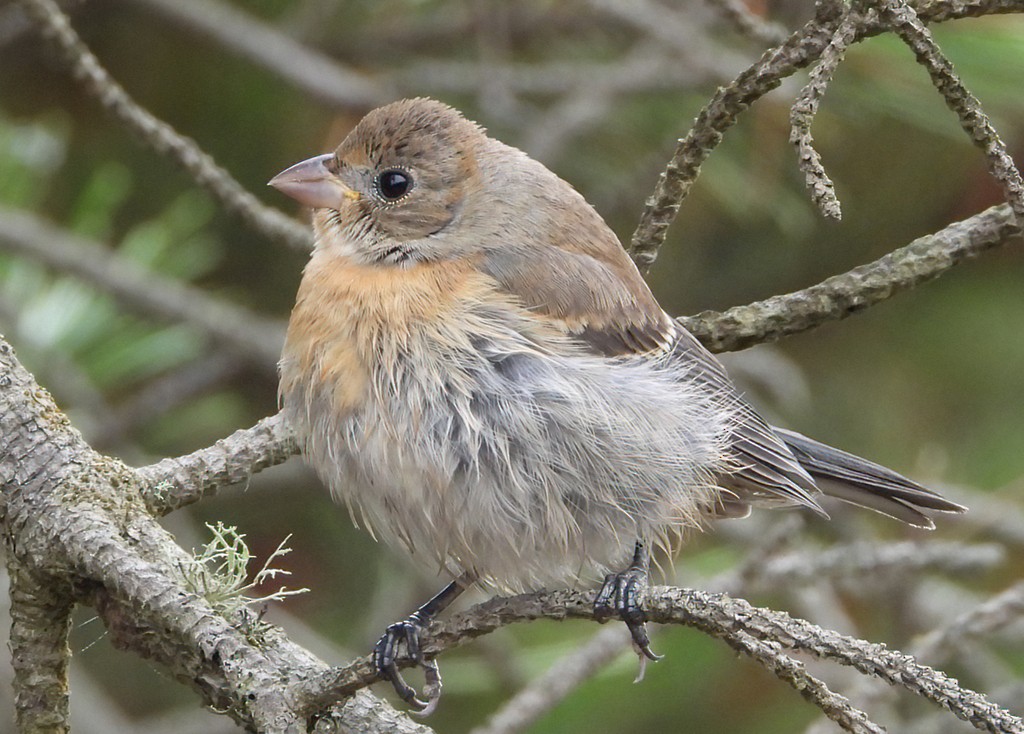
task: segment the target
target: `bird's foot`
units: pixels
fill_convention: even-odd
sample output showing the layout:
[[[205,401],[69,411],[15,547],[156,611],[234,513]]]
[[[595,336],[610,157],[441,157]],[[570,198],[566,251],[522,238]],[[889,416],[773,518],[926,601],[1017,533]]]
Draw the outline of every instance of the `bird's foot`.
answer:
[[[594,615],[597,620],[603,622],[613,617],[621,619],[626,625],[631,635],[633,646],[639,657],[640,667],[635,682],[642,680],[648,660],[656,661],[664,657],[652,651],[646,625],[646,616],[643,605],[648,585],[648,574],[645,568],[632,565],[624,571],[607,575],[594,601]]]
[[[438,666],[435,660],[425,658],[421,651],[420,636],[427,623],[419,613],[414,613],[408,619],[390,625],[375,646],[373,652],[373,660],[378,676],[391,682],[398,696],[414,708],[417,714],[425,717],[434,711],[440,698],[442,682]],[[422,698],[403,678],[399,672],[397,662],[401,658],[400,649],[404,645],[407,657],[424,670],[425,681]]]

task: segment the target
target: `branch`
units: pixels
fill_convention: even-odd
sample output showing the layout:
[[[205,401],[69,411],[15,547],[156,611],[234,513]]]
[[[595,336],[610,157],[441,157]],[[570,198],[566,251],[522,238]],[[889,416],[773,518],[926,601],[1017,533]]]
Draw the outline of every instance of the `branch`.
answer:
[[[995,543],[971,544],[938,541],[924,542],[907,541],[883,544],[876,541],[858,541],[816,550],[812,553],[804,552],[785,553],[766,558],[745,573],[742,568],[715,578],[707,585],[716,589],[751,591],[810,585],[828,579],[875,577],[896,573],[917,573],[925,571],[940,571],[948,575],[975,575],[1004,561],[1006,555],[1003,547]]]
[[[681,317],[678,321],[713,352],[732,351],[811,329],[829,321],[841,319],[881,302],[897,293],[933,279],[957,264],[1017,237],[1020,231],[1009,205],[1002,204],[915,241],[871,263],[862,265],[803,290],[732,308],[723,313],[706,311],[691,317]]]
[[[96,427],[86,433],[94,447],[101,448],[118,444],[125,440],[133,430],[151,420],[154,415],[164,415],[198,395],[206,393],[239,373],[242,367],[241,361],[234,355],[221,352],[216,352],[202,358],[194,360],[144,386],[127,402],[110,411],[96,422]]]
[[[1024,181],[1000,137],[983,111],[980,102],[965,87],[956,74],[950,61],[944,56],[918,14],[905,0],[881,0],[883,16],[891,23],[894,31],[915,54],[917,61],[927,69],[934,85],[948,106],[957,116],[962,127],[974,144],[984,151],[990,172],[1002,187],[1005,198],[1015,213],[1019,225],[1024,226]]]
[[[613,18],[618,23],[629,25],[643,33],[649,38],[672,49],[682,57],[674,62],[694,69],[715,73],[724,67],[739,67],[741,57],[727,47],[712,41],[713,37],[706,28],[694,23],[694,17],[700,17],[693,13],[684,13],[649,0],[586,0],[590,7]]]
[[[948,106],[958,117],[962,127],[975,145],[984,151],[990,171],[1003,188],[1004,196],[1017,216],[1018,222],[1024,222],[1024,182],[1005,146],[981,108],[980,102],[966,89],[956,74],[951,63],[943,54],[913,8],[903,0],[882,0],[879,4],[882,18],[915,54],[918,62],[927,69],[934,85]],[[850,44],[856,40],[858,24],[872,15],[873,7],[865,5],[847,11],[813,71],[809,82],[798,97],[791,110],[791,142],[797,146],[799,167],[804,172],[815,203],[825,216],[839,220],[840,212],[832,181],[828,177],[812,144],[810,125],[824,91]]]
[[[978,728],[993,731],[1015,731],[1024,726],[1024,721],[987,700],[982,694],[963,687],[943,673],[917,663],[912,657],[877,644],[832,632],[782,612],[754,607],[742,600],[724,595],[671,587],[651,587],[646,600],[647,621],[663,624],[680,624],[698,629],[706,634],[732,643],[742,634],[757,640],[777,642],[781,647],[839,663],[908,690],[943,707]],[[430,624],[428,638],[421,647],[427,658],[511,623],[543,619],[593,619],[594,592],[564,590],[493,598],[447,621]],[[365,656],[347,666],[300,682],[292,689],[301,709],[310,712],[376,681],[376,674],[371,660]]]
[[[787,38],[788,32],[782,25],[769,21],[754,13],[748,8],[744,0],[707,0],[708,4],[717,9],[727,21],[731,23],[738,32],[747,37],[764,45],[779,45]]]
[[[834,693],[821,681],[807,672],[803,664],[782,653],[778,642],[760,640],[744,632],[723,638],[725,642],[736,651],[747,655],[795,689],[807,700],[820,708],[826,717],[834,721],[845,731],[868,734],[884,734],[884,729],[868,719],[865,713],[852,706],[846,698]]]
[[[188,172],[198,184],[206,190],[229,211],[237,215],[250,226],[270,238],[285,243],[298,250],[309,251],[312,239],[309,229],[278,211],[262,204],[236,181],[192,140],[179,134],[168,124],[158,119],[134,101],[103,67],[72,28],[68,18],[52,0],[18,0],[25,11],[39,27],[43,35],[59,52],[62,60],[85,91],[96,98],[108,112],[157,153],[171,158]]]
[[[825,5],[819,5],[819,16],[777,48],[765,52],[757,62],[745,70],[728,86],[719,88],[709,102],[702,109],[686,137],[680,140],[669,162],[659,178],[652,196],[647,200],[638,225],[631,238],[629,252],[643,273],[652,265],[683,200],[692,186],[704,161],[721,140],[723,133],[734,125],[738,115],[755,101],[780,85],[782,79],[808,64],[824,50],[832,36],[838,20],[836,13]]]
[[[959,646],[969,639],[988,635],[1024,618],[1024,582],[1019,582],[992,598],[985,601],[948,624],[925,635],[915,647],[915,654],[919,657],[930,660],[943,659]]]
[[[37,710],[56,717],[50,730],[59,730],[66,687],[62,677],[69,603],[51,604],[51,595],[62,592],[97,609],[116,645],[167,666],[175,677],[190,682],[205,702],[252,730],[282,732],[326,731],[329,725],[375,732],[428,732],[365,693],[342,704],[331,703],[318,723],[297,713],[289,689],[298,681],[324,674],[328,666],[246,611],[223,613],[189,587],[181,570],[191,560],[147,511],[137,475],[118,461],[94,453],[14,356],[12,348],[0,341],[0,518],[16,593],[26,575],[45,586],[48,596],[15,594],[13,613],[25,629],[15,628],[11,643],[22,654],[32,656],[17,663],[24,679],[18,690],[34,694],[21,697],[29,722],[41,720]]]
[[[793,537],[802,516],[791,514],[772,524],[765,535],[759,535],[753,547],[745,548],[743,565],[700,584],[706,588],[726,591],[731,594],[748,593],[755,589],[793,589],[800,585],[853,576],[940,570],[946,573],[975,574],[1006,559],[1002,547],[996,544],[970,545],[956,542],[920,543],[908,541],[880,545],[876,542],[856,542],[810,552],[777,553],[778,548]],[[471,734],[510,734],[525,730],[582,684],[630,648],[630,638],[625,629],[615,624],[595,635],[582,645],[561,657],[542,675],[535,678],[496,712],[485,725],[474,730]],[[784,670],[792,661],[787,658],[778,663]]]
[[[68,669],[71,654],[68,644],[73,606],[69,592],[60,593],[32,578],[17,560],[13,552],[7,552],[7,558],[10,580],[10,603],[11,626],[9,647],[14,674],[13,682],[16,722],[19,732],[63,732],[69,729],[69,700]]]
[[[790,142],[796,146],[798,153],[798,166],[805,175],[807,187],[812,190],[812,199],[824,216],[837,220],[841,218],[840,204],[835,194],[833,183],[826,173],[817,152],[813,147],[810,129],[811,122],[817,111],[822,97],[836,70],[845,57],[846,49],[855,41],[857,20],[853,13],[847,13],[822,53],[820,60],[811,73],[809,82],[802,90],[791,108],[791,129]]]
[[[201,290],[156,275],[119,256],[108,248],[49,224],[29,213],[0,207],[0,247],[76,276],[143,313],[165,320],[189,324],[204,332],[213,343],[228,345],[263,369],[273,369],[279,357],[284,335],[282,324],[255,316],[249,311],[211,297]]]
[[[505,702],[499,711],[492,715],[485,725],[473,729],[470,734],[512,734],[523,731],[556,706],[581,684],[603,670],[615,659],[630,649],[631,637],[625,625],[612,625],[601,630],[580,647],[558,660],[543,674],[532,679],[527,686]]]
[[[162,516],[215,493],[219,487],[244,481],[260,470],[283,462],[298,452],[297,442],[282,415],[279,414],[262,420],[251,428],[240,430],[208,447],[181,457],[169,458],[135,471],[142,485],[141,493],[149,511],[156,516]]]
[[[720,88],[702,110],[685,138],[681,139],[646,204],[628,250],[640,269],[645,272],[652,265],[683,200],[689,192],[702,164],[743,110],[780,85],[782,80],[820,58],[832,41],[840,24],[849,17],[856,18],[857,33],[854,40],[859,41],[892,29],[870,13],[845,16],[842,3],[819,3],[817,17],[791,36],[780,46],[767,52],[726,87]],[[936,0],[920,8],[917,15],[925,24],[990,14],[1024,11],[1023,0],[969,0],[965,2],[944,2]]]
[[[487,73],[475,62],[453,61],[422,61],[394,73],[395,85],[402,89],[429,89],[437,93],[463,94],[478,91],[489,83],[489,74],[498,74],[510,90],[521,95],[561,95],[579,92],[597,79],[611,93],[633,93],[662,90],[674,90],[703,81],[717,83],[722,76],[719,68],[692,69],[667,56],[648,56],[641,64],[634,61],[588,62],[560,61],[545,63],[514,62],[495,66]]]

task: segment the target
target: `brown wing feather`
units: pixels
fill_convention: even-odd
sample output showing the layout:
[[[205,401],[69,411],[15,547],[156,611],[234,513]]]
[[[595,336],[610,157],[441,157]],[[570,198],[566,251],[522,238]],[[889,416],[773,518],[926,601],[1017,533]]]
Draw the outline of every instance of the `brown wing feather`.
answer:
[[[616,242],[615,246],[628,267],[614,261],[610,264],[586,253],[553,247],[549,248],[541,265],[526,247],[507,247],[489,251],[481,264],[482,270],[496,280],[502,289],[516,296],[522,304],[536,313],[557,322],[559,326],[597,353],[608,356],[644,353],[669,347],[674,340],[676,325],[662,310],[631,262]]]
[[[706,383],[708,388],[734,404],[736,415],[732,444],[734,471],[719,478],[720,484],[735,495],[734,504],[763,501],[805,505],[824,515],[813,496],[819,493],[814,482],[770,426],[743,400],[718,360],[660,308],[647,286],[616,240],[613,248],[594,248],[585,253],[579,245],[570,249],[551,247],[544,255],[543,273],[539,272],[538,258],[530,256],[530,248],[507,247],[488,252],[480,266],[506,291],[540,316],[549,318],[591,350],[605,356],[637,355],[671,349],[674,358],[686,362],[688,376]]]
[[[686,363],[691,369],[691,376],[706,383],[709,388],[734,404],[737,419],[735,424],[731,446],[738,469],[719,478],[720,485],[734,494],[736,500],[748,502],[778,502],[803,505],[822,515],[827,515],[814,498],[821,493],[814,481],[774,430],[741,396],[720,362],[688,332],[677,325],[678,337],[673,349],[673,357]]]

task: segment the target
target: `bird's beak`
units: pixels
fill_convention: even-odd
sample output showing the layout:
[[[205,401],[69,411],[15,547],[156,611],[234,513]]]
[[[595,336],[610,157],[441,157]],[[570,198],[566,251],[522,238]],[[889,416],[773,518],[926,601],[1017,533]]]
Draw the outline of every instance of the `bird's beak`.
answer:
[[[286,169],[271,179],[268,184],[310,208],[325,208],[338,209],[344,197],[354,201],[359,199],[359,193],[346,186],[328,166],[333,159],[333,154],[325,154],[302,161]]]

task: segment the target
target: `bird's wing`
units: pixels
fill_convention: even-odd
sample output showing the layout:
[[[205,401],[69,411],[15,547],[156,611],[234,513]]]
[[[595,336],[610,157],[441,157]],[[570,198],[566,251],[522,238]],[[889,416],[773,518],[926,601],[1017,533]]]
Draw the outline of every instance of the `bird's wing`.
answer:
[[[622,256],[635,277],[619,263],[602,261],[588,254],[555,247],[545,248],[544,258],[536,258],[530,248],[511,246],[489,251],[481,264],[482,270],[494,279],[503,291],[512,295],[524,306],[539,317],[548,320],[596,353],[606,356],[637,354],[669,348],[674,341],[677,328],[673,321],[660,307],[624,252]]]
[[[791,451],[770,426],[741,396],[720,362],[687,331],[677,324],[677,338],[673,348],[673,357],[691,366],[693,378],[704,382],[709,388],[733,403],[736,416],[731,445],[738,469],[720,477],[718,482],[741,502],[777,502],[803,505],[826,517],[827,515],[814,498],[821,493],[814,481]]]
[[[731,439],[730,473],[719,477],[719,484],[735,496],[727,499],[734,504],[763,501],[805,505],[825,515],[813,497],[820,491],[789,449],[766,422],[743,399],[717,359],[662,310],[635,267],[616,241],[615,252],[605,246],[591,254],[578,248],[550,247],[543,258],[532,257],[530,248],[505,247],[488,252],[480,266],[506,292],[539,317],[549,319],[591,351],[604,356],[615,357],[670,351],[673,359],[682,360],[687,366],[684,375],[702,382],[723,400],[733,404],[736,418]]]

